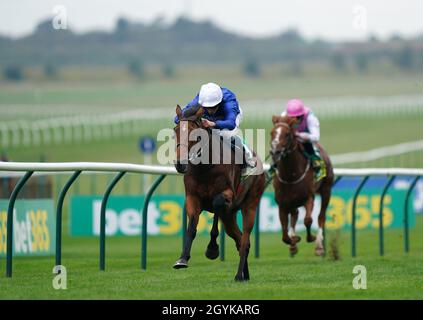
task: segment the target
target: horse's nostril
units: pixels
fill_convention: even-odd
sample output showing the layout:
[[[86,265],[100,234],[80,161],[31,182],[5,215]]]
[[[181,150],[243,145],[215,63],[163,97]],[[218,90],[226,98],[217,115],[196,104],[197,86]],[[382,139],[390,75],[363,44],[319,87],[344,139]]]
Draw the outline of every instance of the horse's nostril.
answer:
[[[188,165],[187,164],[183,164],[179,162],[175,162],[175,165],[174,163],[176,170],[180,173],[186,173],[188,168]]]

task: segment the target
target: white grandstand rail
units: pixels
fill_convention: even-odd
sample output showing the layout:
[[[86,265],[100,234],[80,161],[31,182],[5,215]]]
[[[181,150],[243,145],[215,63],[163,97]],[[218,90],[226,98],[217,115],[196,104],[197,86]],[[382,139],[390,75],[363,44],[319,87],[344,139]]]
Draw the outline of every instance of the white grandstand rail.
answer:
[[[311,107],[316,114],[322,119],[368,118],[379,117],[390,117],[398,115],[411,114],[423,114],[423,95],[418,94],[416,95],[371,96],[363,96],[359,97],[355,96],[316,97],[304,98],[305,104]],[[261,111],[260,117],[266,117],[270,114],[280,114],[284,107],[284,101],[288,100],[286,97],[281,99],[246,101],[242,103],[243,111],[256,110],[259,106]]]
[[[333,155],[330,157],[333,164],[342,164],[372,161],[392,156],[395,156],[417,151],[423,150],[423,140],[418,140],[416,141],[408,142],[395,145],[382,147],[366,151],[345,153],[346,154]]]
[[[106,114],[100,116],[95,114],[76,115],[70,116],[53,117],[41,119],[23,119],[15,121],[2,122],[0,131],[2,146],[6,147],[11,145],[15,147],[26,146],[39,145],[40,141],[40,130],[43,129],[44,136],[43,143],[45,145],[53,143],[57,144],[77,142],[82,140],[89,141],[93,139],[102,139],[117,138],[137,134],[136,125],[137,121],[163,118],[165,114],[165,108],[161,110],[154,110],[150,111],[143,109],[125,111]],[[52,141],[49,131],[54,131],[54,141]]]
[[[42,141],[43,145],[54,143],[59,144],[67,142],[96,139],[106,139],[138,134],[136,123],[137,121],[170,119],[169,107],[164,107],[151,109],[141,108],[131,108],[118,112],[111,112],[113,107],[89,106],[31,106],[15,105],[0,111],[0,115],[24,117],[26,119],[1,122],[2,129],[0,130],[2,146],[7,147],[11,145],[15,147],[37,145],[39,141],[39,127],[45,128],[45,122],[50,123],[50,128],[44,129],[43,135],[48,137]],[[418,95],[373,96],[361,97],[351,96],[304,98],[305,103],[313,108],[314,112],[322,119],[388,117],[406,114],[423,114],[423,95]],[[253,122],[257,120],[264,121],[273,114],[279,114],[283,108],[283,101],[287,100],[282,98],[277,100],[249,101],[242,102],[242,107],[246,115]],[[47,131],[55,131],[54,141],[48,135]],[[53,111],[53,117],[45,117]],[[255,111],[260,107],[260,115]],[[39,117],[44,115],[44,119]],[[90,131],[95,133],[90,135]]]

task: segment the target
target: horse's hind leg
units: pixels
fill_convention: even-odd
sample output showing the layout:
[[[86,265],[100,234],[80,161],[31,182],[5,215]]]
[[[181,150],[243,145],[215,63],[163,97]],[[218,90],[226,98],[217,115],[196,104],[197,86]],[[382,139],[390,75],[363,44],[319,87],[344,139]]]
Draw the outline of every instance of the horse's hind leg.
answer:
[[[230,213],[232,214],[222,215],[221,217],[223,225],[224,225],[225,231],[229,237],[230,237],[235,241],[236,247],[240,255],[241,255],[241,243],[243,235],[240,230],[237,223],[236,218],[236,213]],[[248,264],[246,268],[246,274],[244,271],[244,276],[246,275],[249,280]],[[241,280],[243,279],[238,279],[235,276],[235,280]]]
[[[216,240],[219,234],[218,223],[218,216],[215,212],[213,220],[213,225],[210,234],[210,241],[207,247],[205,254],[207,258],[212,260],[216,259],[219,255],[219,247]]]
[[[249,203],[245,204],[242,208],[243,224],[243,231],[241,239],[241,244],[239,250],[240,260],[237,273],[235,277],[235,281],[242,281],[250,279],[249,273],[248,262],[248,258],[250,246],[250,235],[254,226],[256,210],[259,201],[254,200]]]
[[[231,190],[226,190],[218,195],[213,199],[213,206],[215,211],[215,215],[218,215],[221,219],[225,230],[228,236],[232,238],[235,242],[237,250],[239,251],[241,244],[241,238],[242,234],[238,226],[236,219],[236,213],[230,212],[228,209],[232,201],[233,194]]]
[[[312,218],[312,214],[314,203],[314,197],[312,196],[310,196],[307,200],[305,207],[306,214],[304,219],[304,223],[306,227],[307,233],[307,242],[314,242],[316,238],[315,236],[311,234],[311,228],[313,220]]]
[[[188,261],[190,258],[190,254],[192,243],[196,236],[197,227],[199,219],[199,214],[201,213],[201,209],[199,201],[196,197],[187,196],[186,201],[186,210],[189,220],[188,226],[186,232],[186,239],[183,250],[181,254],[180,259],[177,260],[173,266],[174,269],[187,268],[188,266]]]
[[[223,215],[222,217],[221,217],[224,228],[227,235],[234,240],[237,250],[239,251],[241,245],[241,241],[242,233],[239,228],[236,219],[236,213],[232,214]]]
[[[315,254],[319,256],[323,256],[325,252],[325,249],[323,243],[323,236],[324,238],[323,232],[325,225],[326,215],[326,211],[330,200],[331,194],[331,185],[328,186],[330,187],[323,188],[321,192],[321,207],[320,212],[318,218],[318,231],[317,235],[316,240]]]

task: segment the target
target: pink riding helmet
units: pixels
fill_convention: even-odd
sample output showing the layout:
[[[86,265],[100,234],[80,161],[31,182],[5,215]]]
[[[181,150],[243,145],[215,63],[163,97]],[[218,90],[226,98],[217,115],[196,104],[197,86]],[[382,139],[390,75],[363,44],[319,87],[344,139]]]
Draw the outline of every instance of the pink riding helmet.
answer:
[[[290,117],[296,117],[304,115],[306,113],[306,109],[303,103],[300,99],[292,99],[287,102],[287,115]]]

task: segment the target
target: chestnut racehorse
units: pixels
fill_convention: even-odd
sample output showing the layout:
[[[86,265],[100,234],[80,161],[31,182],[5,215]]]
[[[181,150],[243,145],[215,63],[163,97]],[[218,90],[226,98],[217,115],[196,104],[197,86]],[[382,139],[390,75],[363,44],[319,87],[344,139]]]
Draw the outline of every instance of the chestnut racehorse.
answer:
[[[282,241],[290,246],[290,252],[292,256],[298,252],[297,243],[302,239],[295,234],[295,227],[298,217],[298,207],[305,206],[305,215],[304,222],[307,232],[307,242],[311,242],[316,241],[315,253],[320,256],[324,254],[323,237],[323,232],[325,224],[326,210],[330,200],[334,176],[333,169],[329,158],[322,146],[318,144],[319,149],[326,166],[327,175],[318,182],[315,182],[313,169],[309,159],[305,157],[303,144],[296,140],[294,124],[298,121],[294,118],[279,116],[273,116],[272,120],[274,125],[271,133],[272,145],[270,152],[274,162],[277,166],[273,182],[275,193],[275,198],[279,208],[279,215],[282,227]],[[316,238],[311,232],[313,204],[316,192],[321,195],[321,207],[318,219],[318,232]],[[290,227],[288,232],[288,215],[291,215]]]
[[[184,174],[184,182],[186,197],[185,205],[188,218],[188,224],[186,232],[186,241],[180,257],[173,266],[175,269],[187,268],[190,257],[191,246],[195,237],[200,214],[204,210],[214,213],[213,226],[210,233],[211,238],[205,254],[210,259],[216,259],[219,254],[219,248],[216,239],[219,233],[218,226],[218,217],[222,221],[226,232],[235,242],[240,257],[238,269],[235,277],[237,281],[249,280],[248,257],[250,245],[250,235],[254,226],[256,210],[259,204],[264,189],[265,179],[264,173],[252,175],[241,181],[241,164],[237,164],[233,161],[223,163],[221,154],[219,154],[220,161],[210,161],[213,153],[212,133],[210,129],[203,127],[201,117],[204,111],[202,107],[193,108],[183,114],[179,104],[175,110],[180,120],[174,129],[176,138],[176,161],[175,166],[178,172]],[[196,129],[204,129],[207,134],[208,143],[199,150],[195,145],[199,141],[184,141],[183,136],[189,135]],[[193,160],[201,153],[209,150],[210,163],[193,163]],[[236,214],[240,209],[242,213],[242,233],[237,225]],[[219,138],[220,148],[232,148]],[[230,149],[232,160],[236,151]],[[183,163],[182,159],[190,159]]]

